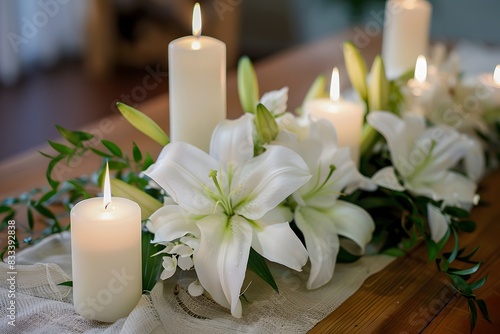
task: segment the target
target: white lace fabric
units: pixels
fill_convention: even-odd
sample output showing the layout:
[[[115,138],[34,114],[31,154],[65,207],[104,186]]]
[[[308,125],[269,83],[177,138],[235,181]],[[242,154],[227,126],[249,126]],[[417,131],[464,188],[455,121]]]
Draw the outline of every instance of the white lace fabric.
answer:
[[[15,327],[8,324],[7,309],[11,299],[5,297],[9,294],[8,267],[5,263],[0,263],[0,333],[177,333],[305,333],[339,306],[350,296],[359,289],[366,278],[387,266],[395,258],[381,255],[367,256],[352,264],[337,264],[333,280],[322,288],[311,291],[305,290],[308,274],[307,267],[301,274],[280,266],[270,265],[271,269],[280,290],[279,294],[253,273],[248,272],[244,286],[246,299],[242,300],[243,308],[243,318],[234,319],[228,311],[205,296],[191,297],[187,292],[187,285],[193,281],[192,273],[181,272],[169,280],[158,282],[150,295],[144,295],[130,315],[113,323],[103,323],[85,319],[75,312],[72,302],[71,288],[57,284],[71,279],[70,234],[66,233],[50,236],[37,245],[25,249],[17,254],[15,294],[16,316]]]

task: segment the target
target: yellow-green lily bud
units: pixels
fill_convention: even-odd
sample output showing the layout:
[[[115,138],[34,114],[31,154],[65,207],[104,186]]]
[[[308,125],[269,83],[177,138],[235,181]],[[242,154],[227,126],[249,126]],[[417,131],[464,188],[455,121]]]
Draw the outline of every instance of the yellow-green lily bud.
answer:
[[[352,42],[345,42],[343,46],[344,59],[346,67],[346,69],[353,87],[358,93],[363,101],[367,101],[368,97],[366,77],[367,75],[367,69],[365,61],[362,57],[360,52]]]
[[[237,74],[238,84],[238,91],[241,105],[244,111],[250,113],[255,113],[256,107],[259,100],[259,90],[257,78],[252,64],[250,60],[246,55],[239,59]]]
[[[148,194],[129,184],[119,179],[110,179],[111,187],[113,195],[129,199],[135,202],[140,206],[141,210],[141,219],[143,220],[147,219],[157,210],[163,205],[162,203],[153,197]]]
[[[387,110],[389,101],[390,84],[386,77],[384,64],[381,56],[379,54],[373,62],[370,74],[370,84],[368,88],[368,94],[369,110]]]
[[[309,89],[302,103],[301,107],[297,109],[297,114],[302,115],[305,109],[305,105],[307,102],[311,100],[325,97],[326,93],[326,76],[322,74],[316,77],[316,78]]]
[[[275,139],[279,131],[279,128],[276,122],[274,117],[268,110],[264,105],[259,103],[256,109],[256,114],[254,120],[256,128],[257,135],[259,139],[262,143],[268,143]]]
[[[128,122],[140,131],[161,145],[164,146],[168,144],[170,140],[166,133],[161,129],[159,125],[146,115],[138,110],[121,102],[117,102],[116,106]]]

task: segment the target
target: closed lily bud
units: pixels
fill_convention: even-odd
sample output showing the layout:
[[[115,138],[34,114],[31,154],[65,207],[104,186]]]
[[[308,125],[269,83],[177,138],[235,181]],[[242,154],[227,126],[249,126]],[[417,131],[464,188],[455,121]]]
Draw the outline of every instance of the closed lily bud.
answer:
[[[167,145],[170,141],[169,138],[156,122],[146,115],[138,110],[121,102],[117,102],[116,106],[129,123],[149,137],[154,140],[158,143],[163,146]]]
[[[256,113],[254,120],[256,128],[258,139],[263,143],[268,143],[275,139],[279,131],[278,126],[273,116],[264,105],[259,103],[257,106]]]
[[[255,113],[255,107],[259,100],[259,90],[257,78],[252,64],[248,57],[244,56],[239,60],[237,73],[238,85],[238,92],[241,104],[244,111],[248,113]]]
[[[148,194],[129,184],[119,179],[110,179],[112,194],[115,196],[126,198],[131,200],[135,202],[140,206],[141,210],[141,219],[143,220],[147,219],[158,209],[164,205],[159,201]]]
[[[381,56],[379,54],[373,62],[370,74],[370,84],[368,88],[368,94],[369,110],[387,110],[388,107],[389,97],[390,84],[386,77],[384,64]]]
[[[367,101],[368,97],[367,84],[366,79],[367,73],[367,69],[366,64],[361,55],[359,51],[356,47],[352,42],[345,42],[343,46],[344,60],[345,61],[346,69],[353,87],[358,93],[363,101]]]

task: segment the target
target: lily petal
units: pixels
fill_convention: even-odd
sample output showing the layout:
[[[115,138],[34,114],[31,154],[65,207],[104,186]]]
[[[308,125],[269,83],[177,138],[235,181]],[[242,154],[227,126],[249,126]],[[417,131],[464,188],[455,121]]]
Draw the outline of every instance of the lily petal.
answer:
[[[375,173],[372,178],[373,182],[382,187],[397,191],[404,191],[405,189],[399,182],[396,176],[394,168],[391,166],[385,167]]]
[[[249,114],[246,114],[235,120],[225,120],[219,123],[213,132],[210,145],[210,154],[216,160],[233,167],[239,165],[253,157],[254,152],[253,137],[253,127],[252,123],[253,115]]]
[[[311,263],[311,269],[307,284],[307,289],[315,289],[320,287],[330,281],[333,276],[337,254],[339,249],[339,241],[336,228],[331,219],[320,211],[312,208],[304,207],[298,207],[295,212],[295,222],[303,234],[305,239],[307,249]]]
[[[242,308],[239,297],[244,278],[247,265],[252,238],[252,229],[249,222],[244,218],[237,216],[233,216],[228,221],[228,217],[222,214],[213,214],[198,221],[197,224],[201,232],[201,240],[199,248],[195,252],[193,258],[197,274],[201,284],[210,294],[215,301],[221,305],[231,309],[231,313],[234,317],[241,318],[242,314]]]
[[[308,255],[307,251],[301,242],[291,228],[288,222],[282,220],[280,223],[273,223],[269,224],[268,216],[277,216],[272,210],[256,223],[263,223],[268,226],[265,226],[261,229],[254,229],[252,244],[252,248],[264,257],[271,261],[284,265],[295,270],[300,271],[307,261]]]
[[[358,246],[354,248],[351,242],[345,245],[341,242],[351,254],[363,255],[365,247],[369,242],[375,229],[375,224],[371,216],[365,210],[358,206],[344,201],[337,201],[333,207],[329,211],[329,215],[336,226],[338,235],[340,235],[350,239]]]
[[[213,212],[214,208],[214,203],[206,194],[206,188],[211,189],[215,192],[215,187],[208,175],[211,170],[218,170],[219,164],[205,152],[191,145],[181,142],[176,142],[168,145],[163,149],[157,161],[146,170],[145,174],[151,178],[161,186],[173,199],[177,203],[190,212],[196,214],[209,214]]]
[[[442,240],[446,233],[449,227],[449,221],[443,214],[440,209],[431,204],[427,204],[428,217],[428,221],[432,240],[437,243]]]
[[[274,116],[280,115],[286,112],[288,97],[288,87],[284,87],[279,90],[271,91],[264,94],[260,100],[261,105],[262,103]]]
[[[422,116],[410,114],[406,114],[403,119],[391,113],[384,111],[371,111],[367,117],[367,122],[374,128],[383,135],[387,142],[390,151],[393,164],[397,166],[398,159],[407,159],[410,152],[410,150],[418,136],[424,132],[425,128],[425,120]]]
[[[171,241],[184,236],[189,233],[197,237],[201,236],[199,230],[194,220],[189,218],[189,214],[177,205],[166,205],[155,212],[150,218],[150,220],[147,224],[149,231],[155,234],[153,242],[154,243]]]
[[[477,186],[472,180],[460,174],[450,171],[446,171],[441,179],[435,182],[429,183],[423,183],[419,184],[415,183],[407,183],[406,185],[409,191],[415,194],[429,197],[435,200],[444,200],[449,205],[454,205],[466,208],[470,207],[474,200]]]
[[[467,146],[466,153],[464,158],[465,168],[467,174],[471,179],[477,182],[481,179],[485,172],[485,160],[483,150],[480,143],[475,139],[466,136],[462,136],[464,137],[463,142]]]
[[[249,219],[256,220],[260,218],[267,212],[275,207],[306,182],[311,176],[308,171],[307,165],[300,156],[288,148],[277,146],[267,146],[266,150],[263,154],[252,159],[246,163],[243,167],[236,170],[234,175],[233,200],[235,212]]]

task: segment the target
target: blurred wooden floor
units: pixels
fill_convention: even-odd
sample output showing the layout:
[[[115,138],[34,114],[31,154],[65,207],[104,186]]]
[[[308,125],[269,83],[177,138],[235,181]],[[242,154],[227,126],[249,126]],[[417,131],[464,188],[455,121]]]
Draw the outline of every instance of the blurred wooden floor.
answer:
[[[129,69],[119,70],[111,77],[99,79],[88,77],[80,63],[70,63],[61,65],[54,70],[38,71],[25,76],[17,83],[10,87],[0,86],[0,161],[43,144],[49,139],[58,139],[58,132],[53,125],[58,124],[70,129],[82,128],[87,124],[102,118],[107,115],[117,112],[114,106],[114,101],[127,99],[138,106],[144,101],[168,91],[168,79],[165,72],[153,65],[142,69],[133,70]]]

